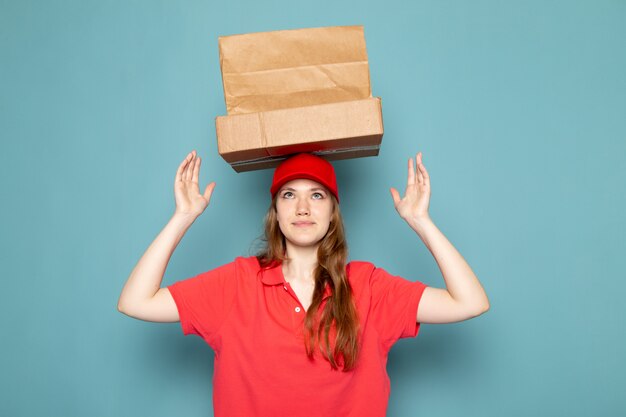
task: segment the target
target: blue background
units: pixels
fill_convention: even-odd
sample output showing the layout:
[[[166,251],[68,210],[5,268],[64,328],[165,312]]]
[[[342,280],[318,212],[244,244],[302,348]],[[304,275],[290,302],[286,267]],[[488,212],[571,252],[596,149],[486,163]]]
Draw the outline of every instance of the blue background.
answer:
[[[179,325],[148,323],[122,316],[115,308],[121,289],[136,262],[174,212],[173,181],[177,165],[192,148],[202,156],[201,187],[214,180],[218,183],[210,206],[188,232],[171,259],[163,286],[253,252],[267,205],[271,171],[236,174],[217,154],[213,117],[225,114],[217,47],[217,35],[309,27],[364,24],[374,96],[382,97],[386,132],[379,157],[336,162],[352,259],[369,260],[396,274],[442,288],[445,284],[430,253],[394,210],[388,187],[404,188],[407,158],[421,150],[432,180],[431,216],[476,271],[491,300],[490,312],[473,320],[449,325],[423,325],[419,337],[397,343],[388,361],[392,387],[389,416],[622,416],[626,414],[625,264],[626,92],[626,1],[352,1],[348,2],[242,1],[16,1],[0,1],[0,102],[2,222],[1,245],[2,317],[0,416],[210,416],[213,353],[199,337],[183,338]]]

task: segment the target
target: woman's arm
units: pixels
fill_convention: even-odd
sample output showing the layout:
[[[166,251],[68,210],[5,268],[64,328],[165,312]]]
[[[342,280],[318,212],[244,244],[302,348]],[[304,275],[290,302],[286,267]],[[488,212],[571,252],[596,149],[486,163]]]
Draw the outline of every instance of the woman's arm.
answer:
[[[421,152],[416,155],[417,170],[414,169],[413,160],[409,159],[407,186],[405,196],[401,199],[397,190],[392,187],[391,192],[396,209],[400,215],[418,235],[433,255],[442,273],[446,286],[446,290],[430,287],[425,289],[420,302],[417,315],[417,321],[421,323],[446,323],[462,321],[479,315],[489,310],[489,301],[485,292],[475,274],[461,255],[431,220],[428,211],[430,196],[430,179],[427,171],[422,162]]]
[[[173,216],[157,237],[151,244],[132,271],[123,289],[118,302],[118,310],[123,313],[132,317],[148,321],[163,322],[174,322],[179,320],[177,308],[172,297],[167,288],[160,288],[165,271],[172,254],[180,241],[188,229],[195,220],[207,207],[213,190],[215,186],[214,182],[207,186],[203,195],[199,194],[198,179],[201,160],[193,150],[179,166],[176,176],[175,186],[176,209]]]

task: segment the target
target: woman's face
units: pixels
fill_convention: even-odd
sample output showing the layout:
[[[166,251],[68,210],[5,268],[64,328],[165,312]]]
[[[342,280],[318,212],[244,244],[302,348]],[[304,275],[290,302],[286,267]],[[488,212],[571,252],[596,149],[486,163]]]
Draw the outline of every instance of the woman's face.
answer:
[[[276,199],[277,218],[280,229],[285,237],[287,242],[297,246],[304,247],[317,245],[321,241],[328,231],[333,210],[333,204],[331,193],[322,185],[314,181],[306,179],[297,179],[286,183],[279,189]]]

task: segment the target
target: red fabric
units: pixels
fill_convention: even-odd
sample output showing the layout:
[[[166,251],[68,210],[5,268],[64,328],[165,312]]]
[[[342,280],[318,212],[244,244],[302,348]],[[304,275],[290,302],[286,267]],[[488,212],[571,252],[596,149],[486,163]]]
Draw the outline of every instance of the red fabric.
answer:
[[[348,266],[348,277],[354,293],[362,331],[362,346],[358,364],[355,370],[347,372],[333,370],[321,356],[310,362],[305,352],[302,328],[305,312],[292,289],[285,281],[281,266],[261,272],[257,258],[238,258],[231,263],[189,279],[178,282],[168,287],[177,305],[183,333],[200,335],[215,351],[213,395],[215,416],[270,416],[274,417],[327,416],[380,417],[385,415],[390,391],[390,384],[386,369],[388,351],[399,338],[417,336],[420,326],[416,319],[418,305],[426,285],[393,276],[369,263],[353,261]]]

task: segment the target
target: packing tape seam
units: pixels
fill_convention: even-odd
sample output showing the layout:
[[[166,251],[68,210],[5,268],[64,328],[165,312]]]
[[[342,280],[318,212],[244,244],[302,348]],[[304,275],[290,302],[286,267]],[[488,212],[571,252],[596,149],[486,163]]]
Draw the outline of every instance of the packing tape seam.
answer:
[[[366,146],[343,148],[330,150],[326,150],[310,152],[315,155],[322,156],[330,155],[339,153],[343,153],[357,151],[366,151],[380,149],[380,145],[369,145],[371,146]],[[252,159],[230,163],[231,166],[241,166],[253,163],[262,162],[266,162],[283,160],[287,158],[287,156],[270,156],[268,157],[254,158]]]

